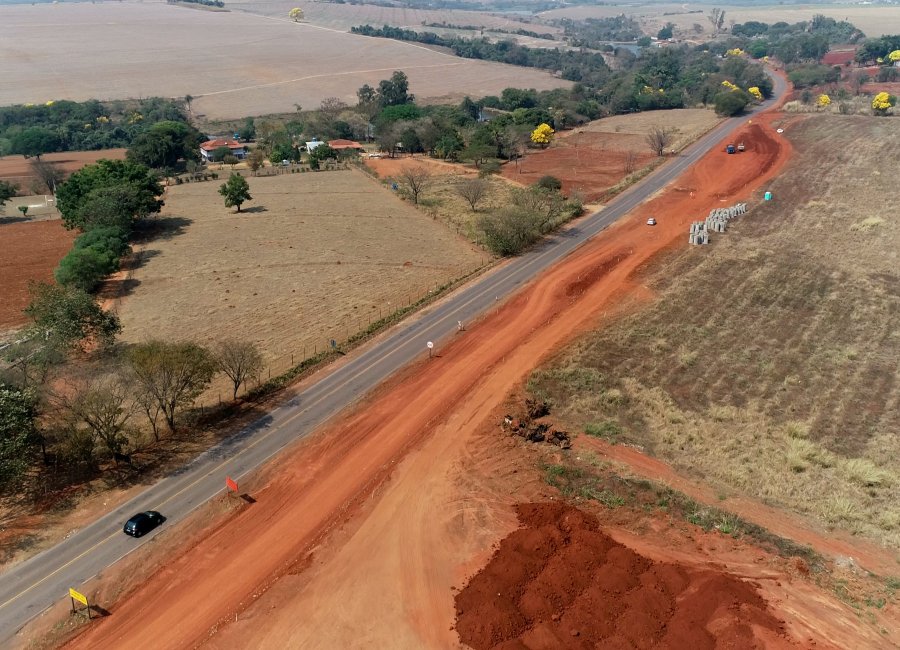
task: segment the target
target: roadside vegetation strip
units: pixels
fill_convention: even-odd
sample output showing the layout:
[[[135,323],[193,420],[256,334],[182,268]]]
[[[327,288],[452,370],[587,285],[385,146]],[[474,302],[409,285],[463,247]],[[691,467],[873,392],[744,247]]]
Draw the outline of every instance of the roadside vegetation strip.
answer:
[[[577,461],[571,452],[567,452],[559,462],[542,466],[544,481],[576,504],[579,500],[592,500],[608,508],[627,507],[637,509],[651,508],[663,511],[708,531],[715,530],[722,534],[737,538],[746,537],[763,548],[785,557],[798,557],[806,561],[812,571],[819,572],[825,570],[825,559],[810,546],[802,545],[778,535],[725,509],[701,503],[681,492],[650,480],[623,476],[589,452],[581,452]]]

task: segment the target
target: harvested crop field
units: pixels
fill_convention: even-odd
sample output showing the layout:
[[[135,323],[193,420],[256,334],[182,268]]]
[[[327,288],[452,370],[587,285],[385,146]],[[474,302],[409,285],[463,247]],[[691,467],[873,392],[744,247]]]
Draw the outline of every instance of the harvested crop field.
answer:
[[[95,151],[84,151],[49,153],[41,156],[41,160],[55,165],[67,174],[77,171],[86,165],[94,163],[101,159],[124,160],[126,150],[121,148]],[[0,179],[18,184],[21,192],[27,192],[32,182],[35,178],[30,166],[31,161],[20,155],[0,156]]]
[[[127,342],[150,338],[191,339],[204,343],[231,337],[258,343],[274,373],[301,359],[323,349],[332,338],[339,342],[381,317],[425,295],[430,290],[479,267],[486,256],[360,172],[351,170],[248,178],[253,199],[239,214],[223,205],[216,181],[169,187],[161,220],[162,235],[139,246],[138,266],[123,284],[125,295],[117,306]]]
[[[640,169],[656,158],[650,151],[646,138],[651,129],[658,127],[677,129],[670,149],[679,150],[716,125],[720,120],[712,111],[703,109],[683,109],[668,111],[658,111],[605,118],[572,130],[559,133],[551,146],[543,150],[533,150],[516,164],[508,164],[503,167],[502,175],[512,181],[528,185],[533,184],[546,174],[562,180],[564,193],[578,192],[588,203],[601,199],[609,188],[613,187],[631,173]]]
[[[0,74],[5,81],[0,92],[0,104],[44,102],[50,99],[121,99],[141,96],[194,97],[193,111],[211,120],[294,111],[296,103],[310,109],[329,96],[355,103],[357,89],[364,84],[374,85],[401,69],[410,77],[410,91],[420,98],[496,95],[505,87],[557,88],[571,85],[544,72],[482,61],[468,60],[409,43],[359,36],[309,24],[240,12],[210,12],[159,3],[0,5],[0,20],[7,31],[0,45]]]
[[[750,211],[723,234],[714,233],[712,245],[672,254],[663,267],[639,280],[660,296],[659,302],[579,342],[533,378],[532,389],[551,398],[572,428],[639,445],[723,492],[747,495],[809,516],[821,527],[845,530],[895,549],[900,548],[900,417],[894,405],[900,400],[900,346],[898,342],[900,303],[900,230],[891,214],[878,208],[900,203],[898,185],[879,163],[900,147],[900,133],[889,121],[870,117],[820,115],[785,124],[785,134],[796,149],[795,159],[783,175],[765,188],[774,193],[771,202],[753,200]]]
[[[70,249],[75,236],[73,232],[65,230],[60,220],[30,221],[4,224],[0,217],[0,291],[4,297],[0,304],[0,334],[5,330],[21,326],[26,320],[22,311],[29,303],[28,283],[32,281],[52,281],[54,269]]]
[[[505,29],[511,31],[523,29],[544,33],[562,33],[559,27],[544,25],[526,15],[505,15],[474,11],[421,9],[409,6],[383,6],[368,4],[310,3],[304,7],[304,21],[316,25],[347,32],[351,27],[368,24],[378,27],[387,25],[425,31],[436,31],[440,29],[424,26],[433,23],[483,27],[489,29]],[[259,0],[251,1],[228,2],[228,8],[269,16],[285,17],[296,4],[290,0]]]

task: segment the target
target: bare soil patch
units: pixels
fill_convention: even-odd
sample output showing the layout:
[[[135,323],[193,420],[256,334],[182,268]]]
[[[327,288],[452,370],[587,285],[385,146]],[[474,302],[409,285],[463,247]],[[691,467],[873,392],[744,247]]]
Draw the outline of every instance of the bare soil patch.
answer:
[[[27,284],[32,281],[52,282],[54,269],[71,248],[76,233],[65,230],[60,220],[18,222],[4,224],[0,217],[0,290],[4,296],[0,303],[0,332],[20,326],[27,321],[22,311],[31,302]]]
[[[479,267],[486,256],[400,199],[361,172],[352,170],[248,178],[252,201],[244,205],[242,214],[224,206],[215,181],[169,187],[161,219],[162,235],[139,246],[137,267],[120,284],[125,296],[115,305],[122,321],[125,341],[140,341],[152,337],[192,339],[205,344],[228,337],[257,342],[274,374],[313,354],[326,348],[332,338],[338,342],[443,284]]]
[[[5,82],[0,92],[0,104],[44,102],[50,99],[124,99],[139,96],[195,97],[192,111],[213,120],[293,111],[296,104],[313,108],[329,96],[355,104],[357,89],[365,83],[375,86],[397,69],[405,71],[410,81],[410,90],[420,99],[457,93],[478,96],[498,94],[506,87],[556,88],[571,85],[546,72],[495,63],[464,59],[409,43],[359,36],[316,25],[289,21],[286,10],[280,17],[255,15],[248,13],[195,11],[163,3],[117,3],[113,4],[63,3],[55,4],[0,6],[0,21],[9,30],[0,47],[0,70]]]
[[[564,504],[535,503],[516,506],[521,527],[503,540],[487,565],[475,575],[455,598],[458,631],[462,641],[477,650],[512,647],[592,649],[600,645],[635,648],[688,647],[711,650],[723,646],[738,649],[798,647],[788,639],[783,623],[759,594],[755,585],[720,571],[654,561],[617,542],[601,530],[597,518]]]
[[[54,164],[67,174],[77,171],[86,165],[94,163],[101,159],[121,160],[125,158],[126,149],[118,148],[95,151],[62,152],[45,154],[40,159]],[[18,184],[20,192],[28,193],[31,184],[35,179],[30,167],[30,160],[20,155],[0,156],[0,179]],[[9,209],[8,204],[6,208],[8,213]]]
[[[506,164],[501,174],[511,181],[528,185],[537,182],[542,176],[551,175],[561,180],[565,194],[577,192],[589,203],[602,199],[606,192],[632,173],[644,167],[656,158],[647,145],[646,136],[655,127],[677,129],[670,149],[679,150],[716,125],[721,120],[711,111],[700,109],[684,109],[671,111],[656,111],[601,119],[569,131],[560,132],[549,148],[542,150],[533,150],[515,164]]]

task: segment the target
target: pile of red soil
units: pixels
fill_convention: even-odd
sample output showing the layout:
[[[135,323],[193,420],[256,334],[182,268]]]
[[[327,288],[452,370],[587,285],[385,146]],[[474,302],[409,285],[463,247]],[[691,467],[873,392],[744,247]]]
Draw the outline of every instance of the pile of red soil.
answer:
[[[456,597],[457,630],[462,641],[477,650],[499,650],[579,648],[688,648],[696,650],[793,647],[782,622],[774,616],[754,585],[722,572],[650,560],[604,534],[594,516],[562,504],[522,504],[516,508],[522,527],[504,539],[490,561]]]

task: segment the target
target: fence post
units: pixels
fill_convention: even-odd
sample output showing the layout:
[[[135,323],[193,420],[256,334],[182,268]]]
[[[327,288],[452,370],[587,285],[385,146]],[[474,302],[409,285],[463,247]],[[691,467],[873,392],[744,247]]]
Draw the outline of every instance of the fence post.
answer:
[[[292,351],[291,356],[291,366],[293,367],[295,365],[294,360],[294,354]]]

